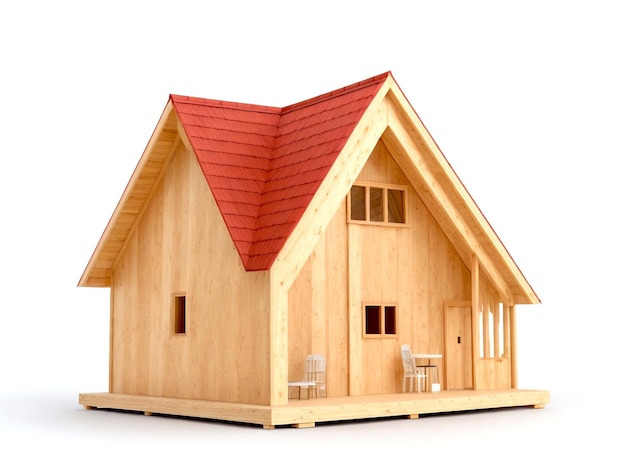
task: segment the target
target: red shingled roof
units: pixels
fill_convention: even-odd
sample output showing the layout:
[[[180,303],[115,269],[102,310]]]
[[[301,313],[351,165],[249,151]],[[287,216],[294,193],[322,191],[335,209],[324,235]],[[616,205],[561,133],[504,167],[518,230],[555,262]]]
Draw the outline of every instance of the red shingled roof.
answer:
[[[172,95],[170,99],[192,146],[246,270],[252,271],[269,269],[302,215],[366,109],[390,73],[388,72],[320,96],[282,108],[261,106]]]

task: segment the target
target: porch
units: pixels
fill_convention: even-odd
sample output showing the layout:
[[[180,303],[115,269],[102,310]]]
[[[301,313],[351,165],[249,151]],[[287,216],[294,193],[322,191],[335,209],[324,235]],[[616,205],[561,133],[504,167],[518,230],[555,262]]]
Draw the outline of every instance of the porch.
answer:
[[[429,414],[486,409],[514,407],[527,407],[542,408],[549,403],[549,391],[535,390],[503,389],[479,391],[469,390],[414,393],[404,393],[325,398],[312,398],[308,400],[290,399],[287,405],[273,407],[269,406],[148,396],[105,393],[87,393],[79,394],[79,404],[88,409],[109,409],[142,412],[147,415],[158,414],[211,419],[241,423],[257,424],[266,429],[273,429],[277,426],[312,427],[317,423],[324,422],[403,416],[414,419],[423,414]]]

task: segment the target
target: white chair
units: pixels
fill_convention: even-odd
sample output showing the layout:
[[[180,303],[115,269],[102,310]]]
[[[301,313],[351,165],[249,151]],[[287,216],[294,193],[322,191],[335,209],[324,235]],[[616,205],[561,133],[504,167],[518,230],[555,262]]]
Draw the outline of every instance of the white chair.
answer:
[[[406,392],[406,388],[407,380],[409,383],[409,391],[413,392],[413,383],[416,382],[417,390],[418,394],[424,386],[425,379],[428,378],[426,374],[419,373],[411,354],[411,348],[405,344],[401,346],[401,354],[404,372],[403,381],[403,393]]]
[[[312,390],[315,392],[315,397],[326,396],[326,361],[323,356],[315,354],[311,354],[306,357],[304,373],[303,379],[299,381],[288,381],[288,388],[299,388],[299,398],[302,399],[302,394],[303,390],[307,390],[307,399],[309,398]]]
[[[304,380],[314,382],[315,384],[314,388],[316,397],[322,396],[326,397],[326,360],[324,356],[316,354],[312,354],[307,356],[305,363],[305,376]]]

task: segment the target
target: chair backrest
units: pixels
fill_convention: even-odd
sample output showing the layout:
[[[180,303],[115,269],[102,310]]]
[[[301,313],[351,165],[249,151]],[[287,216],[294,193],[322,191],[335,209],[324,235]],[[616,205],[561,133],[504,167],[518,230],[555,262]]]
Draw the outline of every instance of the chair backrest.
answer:
[[[306,357],[305,366],[305,372],[304,381],[313,381],[319,384],[325,384],[326,380],[326,361],[324,357],[320,355],[316,354],[311,354]]]
[[[409,346],[404,343],[401,347],[401,355],[403,364],[404,374],[415,374],[416,372],[415,364],[412,357],[411,350]]]

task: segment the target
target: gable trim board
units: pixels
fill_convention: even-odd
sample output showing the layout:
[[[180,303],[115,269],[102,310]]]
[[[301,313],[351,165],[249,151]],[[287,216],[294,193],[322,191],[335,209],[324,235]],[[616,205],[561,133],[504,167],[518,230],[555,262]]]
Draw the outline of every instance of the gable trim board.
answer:
[[[110,287],[112,271],[126,241],[179,142],[193,150],[246,271],[273,270],[275,279],[286,289],[295,278],[332,216],[341,204],[377,142],[381,140],[393,152],[398,164],[445,232],[470,270],[472,255],[476,255],[482,271],[510,304],[535,304],[540,300],[456,174],[391,75],[387,72],[354,84],[284,108],[251,105],[171,95],[145,150],[79,282],[79,286]]]

